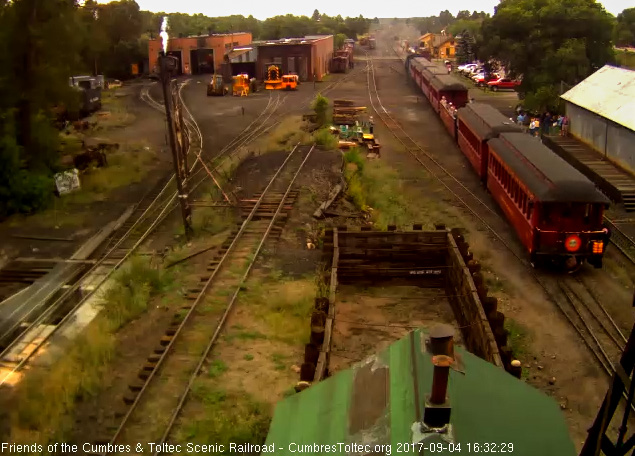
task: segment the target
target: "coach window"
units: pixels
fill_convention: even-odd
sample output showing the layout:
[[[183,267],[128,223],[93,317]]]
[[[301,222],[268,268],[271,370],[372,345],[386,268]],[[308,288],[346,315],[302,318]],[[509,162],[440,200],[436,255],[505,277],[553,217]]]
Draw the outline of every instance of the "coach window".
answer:
[[[586,204],[584,208],[584,222],[585,224],[589,224],[590,220],[591,210],[591,206],[590,204]]]

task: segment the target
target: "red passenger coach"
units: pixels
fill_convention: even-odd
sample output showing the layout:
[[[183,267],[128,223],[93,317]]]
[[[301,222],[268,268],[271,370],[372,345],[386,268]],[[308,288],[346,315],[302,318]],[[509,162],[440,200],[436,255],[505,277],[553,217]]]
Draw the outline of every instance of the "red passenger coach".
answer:
[[[448,74],[444,75],[436,75],[430,82],[430,99],[433,109],[439,114],[439,102],[444,95],[448,103],[452,103],[457,109],[466,105],[468,98],[468,89],[463,83],[453,76]]]
[[[459,109],[458,114],[457,141],[460,148],[463,153],[468,159],[483,182],[485,183],[487,178],[488,154],[487,141],[494,138],[498,137],[500,133],[509,132],[521,132],[521,129],[517,126],[508,118],[503,115],[496,109],[489,105],[481,103],[470,103],[463,108]]]
[[[422,73],[420,87],[426,98],[431,101],[431,84],[433,79],[438,75],[447,75],[447,69],[436,66],[432,66],[424,69]]]
[[[610,201],[587,178],[533,137],[523,133],[501,133],[498,137],[488,141],[488,166],[487,187],[513,226],[530,255],[533,265],[548,261],[563,265],[572,270],[578,269],[586,260],[597,268],[601,267],[604,248],[602,231],[603,213]]]

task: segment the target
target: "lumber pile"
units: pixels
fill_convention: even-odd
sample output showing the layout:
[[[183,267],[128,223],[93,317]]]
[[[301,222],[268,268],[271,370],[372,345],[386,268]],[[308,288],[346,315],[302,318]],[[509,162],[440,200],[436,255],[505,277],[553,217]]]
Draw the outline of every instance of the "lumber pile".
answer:
[[[333,116],[333,122],[337,125],[355,125],[358,115],[366,111],[367,107],[355,106],[354,101],[350,100],[339,99],[334,101]]]

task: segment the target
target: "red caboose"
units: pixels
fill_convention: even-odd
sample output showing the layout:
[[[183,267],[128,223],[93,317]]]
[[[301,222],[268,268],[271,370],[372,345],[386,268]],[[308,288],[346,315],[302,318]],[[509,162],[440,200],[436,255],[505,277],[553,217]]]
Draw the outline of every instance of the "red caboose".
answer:
[[[578,269],[586,260],[597,268],[601,268],[604,249],[602,227],[604,209],[608,207],[609,201],[595,186],[592,182],[536,139],[523,133],[503,133],[498,137],[488,141],[488,168],[487,187],[513,226],[530,255],[533,266],[545,262],[554,262],[571,270]]]
[[[487,178],[488,154],[487,141],[497,137],[502,133],[507,132],[521,132],[521,129],[510,120],[490,105],[481,103],[470,103],[458,111],[458,128],[457,141],[461,150],[468,159],[478,174],[484,184]]]

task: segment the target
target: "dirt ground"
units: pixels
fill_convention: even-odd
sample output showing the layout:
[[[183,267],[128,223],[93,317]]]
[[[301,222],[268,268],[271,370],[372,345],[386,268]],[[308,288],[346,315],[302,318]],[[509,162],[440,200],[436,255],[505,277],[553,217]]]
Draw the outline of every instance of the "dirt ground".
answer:
[[[461,225],[468,230],[467,239],[475,255],[489,273],[488,284],[500,301],[499,308],[514,324],[516,338],[520,341],[518,355],[529,374],[527,382],[549,394],[565,408],[565,415],[575,444],[579,449],[586,436],[587,428],[595,417],[608,385],[608,379],[588,350],[554,304],[550,302],[513,255],[464,209],[448,206],[434,179],[421,179],[420,166],[382,129],[378,129],[385,148],[382,152],[383,160],[398,170],[401,177],[406,180],[414,201],[420,201],[422,205],[433,204],[446,206],[446,213],[439,215],[451,226]],[[386,62],[375,63],[379,78],[378,89],[384,106],[416,140],[482,200],[494,205],[490,197],[480,186],[468,163],[450,137],[428,103],[404,77],[398,78]],[[625,329],[631,329],[633,318],[630,306],[632,285],[623,271],[608,255],[603,270],[585,269],[582,279],[594,286],[603,303]],[[518,251],[519,242],[508,228],[500,233],[505,242]],[[484,210],[479,214],[494,227],[495,217]],[[489,98],[482,92],[483,100],[497,99],[495,106],[502,110],[498,97]],[[383,46],[389,47],[390,40],[384,36]]]
[[[414,286],[393,286],[386,284],[382,286],[363,288],[351,285],[342,285],[338,287],[335,308],[335,320],[329,373],[333,374],[373,354],[380,352],[393,342],[404,337],[411,331],[418,328],[430,328],[436,324],[443,323],[455,326],[455,344],[461,347],[461,335],[452,310],[443,290],[421,288]]]

